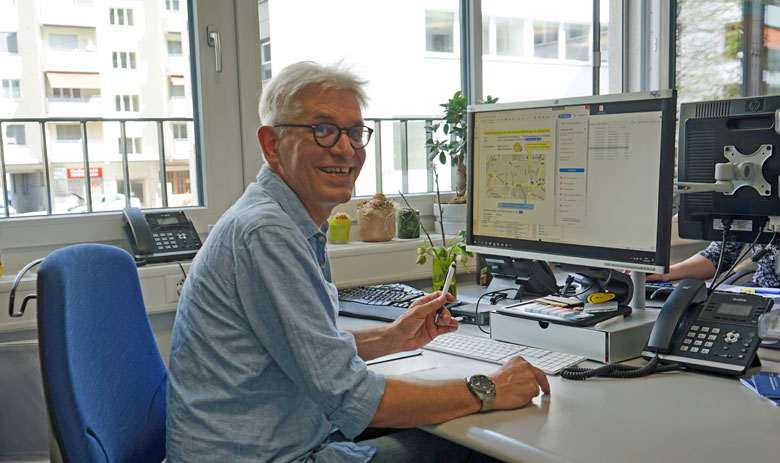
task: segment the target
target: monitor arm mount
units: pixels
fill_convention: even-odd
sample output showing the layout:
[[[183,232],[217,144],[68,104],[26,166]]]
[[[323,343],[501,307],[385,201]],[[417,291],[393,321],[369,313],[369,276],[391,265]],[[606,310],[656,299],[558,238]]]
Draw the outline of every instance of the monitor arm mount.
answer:
[[[701,193],[711,191],[722,193],[726,195],[732,195],[743,186],[752,187],[760,196],[768,196],[772,193],[769,183],[761,172],[767,159],[772,156],[772,143],[760,145],[756,151],[750,154],[741,154],[734,145],[727,145],[723,147],[723,154],[730,162],[720,162],[715,165],[715,183],[683,182],[673,182],[677,188],[674,192],[675,195],[690,193]]]

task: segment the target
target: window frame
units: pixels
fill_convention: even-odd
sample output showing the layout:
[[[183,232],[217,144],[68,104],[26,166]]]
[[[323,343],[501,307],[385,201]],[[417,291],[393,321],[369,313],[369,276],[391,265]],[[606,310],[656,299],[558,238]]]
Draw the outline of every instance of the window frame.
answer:
[[[245,104],[256,100],[256,94],[261,84],[256,71],[259,67],[259,58],[247,57],[240,63],[235,52],[238,45],[235,37],[248,37],[242,40],[241,50],[251,56],[251,38],[257,38],[256,50],[259,45],[259,31],[256,0],[237,0],[231,3],[220,0],[187,0],[190,28],[191,65],[193,78],[194,122],[198,129],[194,135],[198,154],[197,162],[201,177],[198,188],[202,195],[202,206],[182,208],[193,223],[197,231],[205,236],[206,231],[240,195],[249,179],[254,179],[260,164],[261,155],[256,140],[256,130],[259,124],[255,103]],[[44,216],[13,216],[0,219],[0,247],[6,269],[19,269],[31,260],[43,256],[60,247],[81,242],[93,242],[126,246],[126,241],[121,228],[121,211],[107,211],[90,213]],[[213,25],[221,34],[223,51],[222,72],[216,73],[214,67],[214,49],[207,45],[206,25]],[[245,175],[243,166],[249,166],[247,170],[254,173]]]
[[[197,162],[200,176],[198,188],[202,196],[202,206],[182,208],[202,235],[239,197],[247,184],[253,181],[263,161],[256,135],[259,120],[256,107],[258,90],[261,86],[260,69],[258,5],[256,0],[236,0],[230,3],[219,0],[186,0],[189,14],[191,62],[193,72],[194,124],[197,128],[193,134],[198,154]],[[0,219],[0,246],[7,269],[18,269],[34,258],[41,257],[61,246],[82,242],[97,242],[125,246],[119,210],[81,214],[50,216],[12,217]],[[662,79],[662,71],[640,67],[637,63],[648,58],[650,47],[648,38],[639,32],[649,18],[631,2],[610,0],[610,32],[622,39],[610,40],[610,55],[616,59],[610,66],[610,82],[614,91],[639,91],[630,84],[644,73],[652,73],[653,78]],[[214,49],[207,45],[206,25],[210,25],[220,32],[222,49],[222,72],[216,73]],[[664,9],[675,11],[676,0],[671,7],[656,0],[651,0],[659,31],[670,28],[671,15],[665,15]],[[436,193],[408,194],[411,205],[429,215]],[[481,69],[474,70],[467,64],[461,64],[468,73],[465,88],[480,88]],[[453,39],[459,42],[470,26],[460,18]],[[460,9],[480,7],[480,0],[460,0]],[[354,210],[358,197],[339,207],[335,210]],[[659,53],[660,61],[669,57],[669,51],[662,46]],[[481,51],[481,35],[474,39]],[[481,98],[480,90],[472,93],[476,99]],[[481,14],[476,29],[481,34]],[[445,201],[452,195],[444,192]],[[242,37],[240,47],[236,37]]]

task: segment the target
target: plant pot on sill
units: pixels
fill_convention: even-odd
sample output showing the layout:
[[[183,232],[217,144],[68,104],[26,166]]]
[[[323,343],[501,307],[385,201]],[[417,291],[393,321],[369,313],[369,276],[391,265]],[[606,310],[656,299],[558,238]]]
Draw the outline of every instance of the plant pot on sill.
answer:
[[[443,223],[444,233],[448,235],[455,235],[461,230],[466,230],[467,210],[467,204],[442,204]],[[441,233],[439,222],[439,204],[434,202],[433,207],[435,228],[437,233]]]

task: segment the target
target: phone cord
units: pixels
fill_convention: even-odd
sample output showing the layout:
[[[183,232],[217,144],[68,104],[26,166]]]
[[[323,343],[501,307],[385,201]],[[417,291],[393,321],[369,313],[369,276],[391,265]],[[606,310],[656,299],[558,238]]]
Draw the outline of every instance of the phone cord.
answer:
[[[561,371],[561,377],[565,379],[576,380],[583,380],[598,376],[616,378],[636,378],[646,376],[650,374],[667,372],[679,370],[681,366],[675,363],[667,364],[659,364],[657,355],[651,359],[648,363],[640,367],[624,365],[616,363],[613,363],[590,369],[575,367],[565,369]]]

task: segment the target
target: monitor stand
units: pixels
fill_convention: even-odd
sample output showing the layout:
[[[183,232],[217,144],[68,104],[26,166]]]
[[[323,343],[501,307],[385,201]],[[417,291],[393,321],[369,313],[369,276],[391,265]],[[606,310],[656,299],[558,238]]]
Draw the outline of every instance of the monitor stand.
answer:
[[[576,297],[586,302],[588,295],[599,292],[605,292],[614,293],[620,306],[631,306],[633,309],[632,301],[636,292],[631,277],[618,270],[614,270],[580,265],[566,264],[560,264],[556,263],[555,267],[562,272],[577,273],[581,278],[582,289]],[[639,294],[644,295],[644,290]]]
[[[546,296],[558,290],[556,278],[550,266],[545,262],[536,260],[515,258],[501,256],[483,255],[484,260],[492,275],[492,279],[488,287],[488,292],[499,291],[504,292],[508,299],[518,300],[528,296]]]
[[[632,309],[644,310],[646,308],[645,301],[645,295],[646,273],[633,270],[630,273],[631,281],[633,285],[633,296],[630,303]]]

